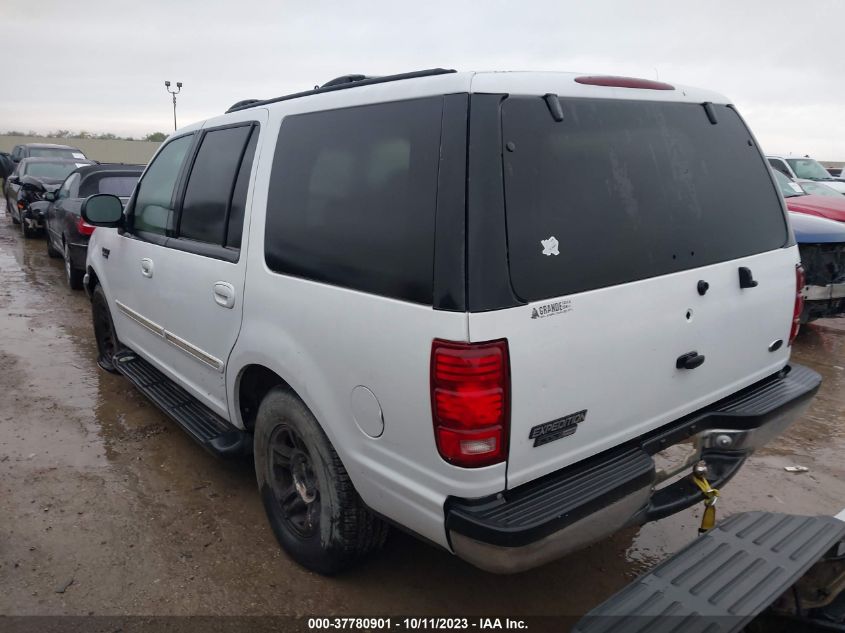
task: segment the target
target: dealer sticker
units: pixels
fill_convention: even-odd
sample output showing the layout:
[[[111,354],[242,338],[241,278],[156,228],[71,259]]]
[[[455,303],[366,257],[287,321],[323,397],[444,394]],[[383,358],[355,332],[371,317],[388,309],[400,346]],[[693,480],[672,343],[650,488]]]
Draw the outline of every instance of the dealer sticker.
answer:
[[[538,319],[565,314],[573,310],[572,299],[565,299],[567,300],[556,301],[533,307],[531,314],[531,319]]]

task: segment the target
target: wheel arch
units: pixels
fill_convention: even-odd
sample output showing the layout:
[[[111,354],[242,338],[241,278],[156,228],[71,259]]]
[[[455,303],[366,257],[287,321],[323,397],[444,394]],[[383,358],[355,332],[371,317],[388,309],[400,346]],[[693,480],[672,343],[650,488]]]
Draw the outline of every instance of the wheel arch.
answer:
[[[288,382],[273,370],[259,363],[250,363],[239,370],[235,385],[235,395],[236,399],[235,406],[237,414],[244,429],[251,432],[254,430],[258,408],[261,402],[268,392],[275,387],[280,386],[302,399]]]

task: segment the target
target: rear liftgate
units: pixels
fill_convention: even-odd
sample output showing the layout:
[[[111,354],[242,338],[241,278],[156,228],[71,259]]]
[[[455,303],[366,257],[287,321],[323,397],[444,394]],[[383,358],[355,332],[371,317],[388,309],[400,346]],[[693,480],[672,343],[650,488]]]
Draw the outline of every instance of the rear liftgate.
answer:
[[[748,512],[732,516],[588,613],[572,630],[581,633],[608,633],[612,631],[684,632],[728,633],[738,631],[794,632],[809,631],[845,631],[845,514],[845,510],[838,517],[818,516],[812,517],[762,512]]]

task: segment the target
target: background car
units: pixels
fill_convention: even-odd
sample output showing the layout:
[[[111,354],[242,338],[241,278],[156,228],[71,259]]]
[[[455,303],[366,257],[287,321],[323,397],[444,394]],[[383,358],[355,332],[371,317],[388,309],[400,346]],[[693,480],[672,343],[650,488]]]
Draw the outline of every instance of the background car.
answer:
[[[797,213],[789,213],[790,221],[798,244],[805,275],[805,283],[803,293],[805,300],[801,320],[802,324],[816,319],[845,315],[845,225],[830,220]]]
[[[30,204],[42,199],[48,190],[57,188],[70,172],[79,167],[92,164],[92,161],[81,159],[73,160],[58,158],[26,158],[21,160],[14,172],[5,182],[4,189],[7,211],[12,217],[13,224],[20,224],[25,237],[33,237],[43,226],[43,219],[31,213]]]
[[[816,181],[823,182],[840,193],[845,194],[845,181],[838,180],[832,177],[830,173],[816,160],[808,157],[789,157],[773,155],[766,155],[771,167],[783,174],[792,179],[805,179]]]
[[[806,179],[799,179],[796,181],[801,187],[805,193],[809,194],[837,198],[839,198],[843,195],[823,182],[814,181]]]
[[[82,160],[87,159],[83,151],[76,147],[65,145],[46,143],[30,143],[15,146],[11,154],[11,158],[13,162],[17,163],[26,158],[62,158],[69,159]]]
[[[800,213],[817,216],[840,222],[845,222],[845,197],[829,197],[806,193],[798,183],[794,182],[777,169],[772,171],[782,194],[785,199],[788,210],[795,213]]]
[[[72,289],[81,289],[84,275],[88,241],[95,228],[82,220],[80,209],[83,201],[89,196],[100,193],[111,194],[119,197],[126,204],[145,167],[141,165],[107,164],[96,164],[80,167],[71,172],[57,191],[46,193],[45,200],[32,204],[33,212],[43,215],[46,232],[48,254],[52,257],[63,257],[68,283]]]

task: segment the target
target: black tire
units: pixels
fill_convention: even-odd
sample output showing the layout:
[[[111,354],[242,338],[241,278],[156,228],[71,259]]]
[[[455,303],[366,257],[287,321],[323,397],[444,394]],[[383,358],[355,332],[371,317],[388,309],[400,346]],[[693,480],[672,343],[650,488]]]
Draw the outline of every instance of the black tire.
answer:
[[[98,353],[97,363],[103,369],[111,373],[118,373],[114,365],[113,356],[121,348],[115,332],[106,297],[102,288],[98,283],[92,294],[92,313],[94,332]]]
[[[46,236],[47,252],[48,256],[52,258],[59,258],[63,256],[61,252],[57,250],[53,247],[51,239],[48,232]]]
[[[20,222],[15,216],[13,212],[9,211],[9,213],[11,217],[13,225],[18,225],[21,223]]]
[[[73,266],[70,256],[69,248],[66,242],[63,245],[63,253],[64,265],[68,284],[72,290],[79,290],[83,289],[83,285],[84,271]]]
[[[258,410],[254,438],[255,467],[260,494],[272,529],[281,547],[298,563],[308,569],[326,575],[332,575],[352,565],[384,544],[388,531],[388,525],[369,511],[359,497],[339,457],[313,415],[300,399],[282,387],[275,387],[264,397]]]

